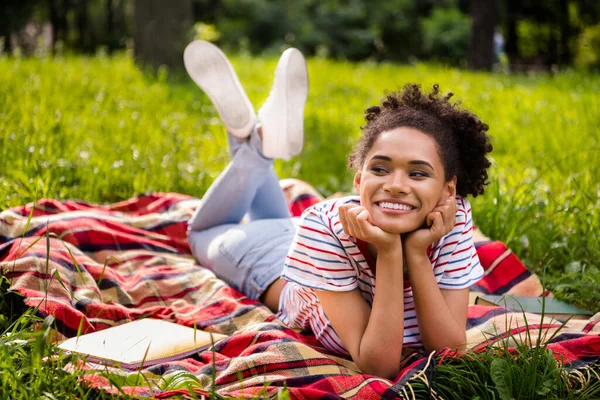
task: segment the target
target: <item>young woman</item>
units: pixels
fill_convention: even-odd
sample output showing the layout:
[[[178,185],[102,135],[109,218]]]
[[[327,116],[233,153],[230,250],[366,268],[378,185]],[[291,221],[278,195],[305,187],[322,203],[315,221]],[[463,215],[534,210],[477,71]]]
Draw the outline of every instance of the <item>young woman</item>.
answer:
[[[291,218],[273,166],[273,158],[288,158],[300,153],[303,137],[303,109],[308,90],[306,64],[300,52],[294,49],[285,51],[277,67],[272,91],[257,118],[225,54],[207,42],[194,42],[186,49],[184,60],[191,77],[211,98],[228,131],[232,161],[206,192],[201,205],[189,222],[190,247],[200,263],[251,298],[261,300],[292,328],[312,329],[320,342],[330,351],[351,357],[363,372],[393,379],[399,371],[404,349],[423,348],[428,351],[460,347],[466,342],[468,287],[484,275],[472,242],[471,208],[465,196],[483,194],[490,163],[485,156],[491,151],[486,125],[474,115],[450,103],[451,93],[442,98],[436,85],[429,94],[423,93],[418,85],[408,85],[400,92],[388,94],[381,105],[367,108],[363,135],[349,159],[350,166],[356,169],[354,187],[358,195],[325,201],[306,210],[298,222]]]

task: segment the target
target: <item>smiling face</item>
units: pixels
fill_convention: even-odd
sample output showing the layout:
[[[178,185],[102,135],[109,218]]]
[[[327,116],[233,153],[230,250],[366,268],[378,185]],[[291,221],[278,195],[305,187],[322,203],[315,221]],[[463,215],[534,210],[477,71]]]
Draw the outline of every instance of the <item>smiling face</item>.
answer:
[[[380,134],[367,154],[361,170],[356,173],[354,180],[354,188],[360,196],[361,204],[369,212],[371,223],[390,233],[404,233],[411,232],[423,226],[426,217],[437,205],[442,200],[446,200],[455,187],[456,177],[446,183],[442,162],[438,152],[436,141],[430,136],[414,128],[400,127]]]

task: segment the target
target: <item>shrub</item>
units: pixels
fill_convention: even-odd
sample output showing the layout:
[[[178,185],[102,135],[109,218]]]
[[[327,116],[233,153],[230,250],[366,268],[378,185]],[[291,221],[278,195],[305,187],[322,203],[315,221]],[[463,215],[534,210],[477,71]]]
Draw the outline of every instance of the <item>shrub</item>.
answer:
[[[579,38],[575,60],[576,66],[587,69],[600,70],[600,24],[589,27],[584,30]]]
[[[429,58],[434,60],[455,65],[459,65],[466,57],[471,23],[469,17],[456,8],[435,8],[430,17],[423,19],[421,23],[423,32],[424,46],[424,50]]]

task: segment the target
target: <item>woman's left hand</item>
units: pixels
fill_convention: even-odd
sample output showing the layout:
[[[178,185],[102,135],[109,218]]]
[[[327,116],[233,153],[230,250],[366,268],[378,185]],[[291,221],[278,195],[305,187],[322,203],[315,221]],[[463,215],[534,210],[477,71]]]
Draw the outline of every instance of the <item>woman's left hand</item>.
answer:
[[[440,202],[433,211],[426,216],[425,227],[416,230],[405,235],[403,239],[404,248],[407,253],[416,252],[425,252],[428,246],[452,231],[456,222],[456,198],[451,196]]]

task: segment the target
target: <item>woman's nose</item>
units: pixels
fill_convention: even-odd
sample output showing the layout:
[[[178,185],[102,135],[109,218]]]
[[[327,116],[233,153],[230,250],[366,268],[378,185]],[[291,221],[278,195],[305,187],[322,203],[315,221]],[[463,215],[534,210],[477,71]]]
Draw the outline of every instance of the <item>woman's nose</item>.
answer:
[[[405,194],[410,192],[411,190],[409,182],[409,178],[403,174],[399,173],[389,175],[389,179],[384,186],[384,190],[388,192],[393,195],[400,194]]]

